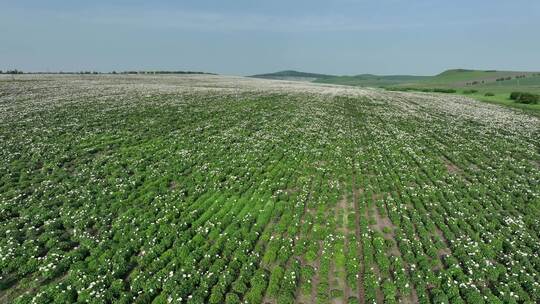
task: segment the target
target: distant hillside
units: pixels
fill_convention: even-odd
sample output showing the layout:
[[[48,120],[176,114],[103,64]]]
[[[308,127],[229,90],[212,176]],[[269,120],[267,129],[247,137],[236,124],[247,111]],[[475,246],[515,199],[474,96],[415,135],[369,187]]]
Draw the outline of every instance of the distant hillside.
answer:
[[[289,70],[272,73],[254,75],[250,77],[270,79],[311,81],[312,82],[359,86],[384,87],[392,86],[405,87],[434,87],[432,86],[459,88],[462,87],[496,84],[498,86],[514,86],[522,83],[531,85],[540,84],[540,73],[532,72],[507,71],[485,70],[457,69],[452,69],[433,76],[391,75],[381,75],[363,74],[351,76],[342,76],[304,72]]]
[[[312,73],[301,72],[292,70],[282,71],[273,73],[261,74],[250,76],[256,78],[272,79],[281,80],[290,80],[309,81],[313,81],[319,79],[323,79],[336,76],[331,75]]]
[[[290,70],[273,73],[256,75],[251,77],[271,79],[308,81],[313,82],[366,87],[377,87],[406,90],[452,89],[459,93],[465,91],[468,93],[473,92],[477,94],[493,93],[496,95],[505,96],[514,91],[522,91],[540,94],[540,72],[501,71],[493,70],[451,69],[436,75],[432,76],[392,75],[382,75],[362,74],[351,76],[341,76],[294,71]]]
[[[399,75],[382,76],[367,74],[352,76],[334,76],[321,78],[317,78],[314,82],[359,86],[387,87],[389,86],[421,88],[430,87],[453,88],[470,87],[494,84],[498,86],[510,86],[517,85],[519,79],[519,83],[536,83],[540,84],[540,73],[530,72],[508,71],[452,69],[433,76],[421,76]],[[531,78],[538,78],[532,81]]]
[[[441,73],[428,79],[428,83],[435,84],[451,85],[457,87],[476,84],[501,82],[501,84],[512,79],[532,77],[538,73],[532,72],[506,71],[486,70],[488,71],[476,70],[453,69],[455,70],[448,70]]]
[[[540,72],[501,71],[493,70],[451,69],[433,76],[389,75],[381,75],[363,74],[351,76],[341,76],[293,71],[283,71],[274,73],[255,75],[251,77],[271,79],[306,81],[312,82],[367,87],[377,87],[401,91],[416,91],[453,93],[465,95],[484,101],[517,107],[530,111],[540,116],[540,104],[524,105],[515,103],[510,97],[511,92],[525,92],[540,95]]]
[[[254,75],[249,77],[282,80],[298,80],[315,82],[359,86],[370,86],[393,85],[405,83],[422,81],[430,77],[428,76],[393,75],[387,75],[383,76],[368,74],[363,74],[351,76],[341,76],[325,74],[303,72],[291,70],[287,70],[278,72]]]
[[[391,86],[398,85],[404,83],[414,83],[418,82],[423,81],[430,78],[429,76],[422,76],[400,75],[391,75],[383,76],[368,74],[360,74],[362,75],[348,76],[333,76],[322,78],[318,78],[313,82],[358,86],[372,86],[376,87],[385,86]]]

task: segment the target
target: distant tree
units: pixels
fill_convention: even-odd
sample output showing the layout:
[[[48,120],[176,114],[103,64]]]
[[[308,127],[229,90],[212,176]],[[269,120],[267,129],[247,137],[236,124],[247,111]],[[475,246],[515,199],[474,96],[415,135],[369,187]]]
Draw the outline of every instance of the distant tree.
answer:
[[[538,104],[540,101],[540,95],[529,93],[524,93],[526,92],[522,93],[517,97],[516,102],[526,104]]]
[[[523,93],[519,92],[511,92],[510,97],[511,100],[517,100],[520,96]]]
[[[454,89],[439,88],[435,88],[431,91],[441,93],[456,93],[456,90]]]

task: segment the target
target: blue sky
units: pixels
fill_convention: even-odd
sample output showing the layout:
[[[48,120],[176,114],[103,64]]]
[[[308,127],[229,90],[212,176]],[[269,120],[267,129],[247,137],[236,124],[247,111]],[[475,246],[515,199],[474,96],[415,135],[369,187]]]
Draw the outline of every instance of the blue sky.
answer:
[[[29,71],[129,70],[133,69],[196,70],[237,75],[245,75],[289,69],[332,74],[359,74],[363,73],[432,75],[449,68],[472,68],[540,71],[540,0],[480,0],[476,1],[402,0],[355,1],[351,0],[251,1],[247,0],[215,1],[166,1],[112,0],[74,1],[61,0],[39,1],[20,0],[14,1],[0,0],[0,70],[16,68]]]

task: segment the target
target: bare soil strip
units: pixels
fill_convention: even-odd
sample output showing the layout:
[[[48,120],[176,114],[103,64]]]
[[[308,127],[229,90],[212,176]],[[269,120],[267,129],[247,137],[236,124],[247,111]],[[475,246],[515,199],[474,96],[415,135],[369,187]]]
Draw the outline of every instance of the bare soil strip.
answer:
[[[353,166],[352,184],[353,188],[353,198],[355,217],[355,233],[356,239],[358,243],[358,256],[360,264],[358,277],[357,282],[359,303],[365,303],[365,292],[363,284],[364,272],[364,268],[365,266],[363,262],[364,261],[363,256],[363,245],[361,240],[360,221],[360,210],[358,200],[359,195],[358,190],[356,186],[356,172]]]
[[[313,265],[315,272],[312,278],[312,280],[311,301],[308,303],[316,303],[317,295],[317,288],[319,284],[320,279],[319,278],[320,261],[320,257],[322,254],[322,244],[319,240],[319,250],[317,259],[314,261],[314,265]]]

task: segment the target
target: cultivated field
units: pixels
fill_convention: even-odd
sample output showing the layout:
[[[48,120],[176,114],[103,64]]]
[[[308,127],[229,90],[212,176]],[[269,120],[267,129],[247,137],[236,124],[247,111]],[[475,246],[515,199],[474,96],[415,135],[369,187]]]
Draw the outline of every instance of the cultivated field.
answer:
[[[207,75],[187,76],[19,76],[0,78],[0,303],[462,303],[539,303],[540,293],[540,118],[456,95],[392,92],[376,89]]]

